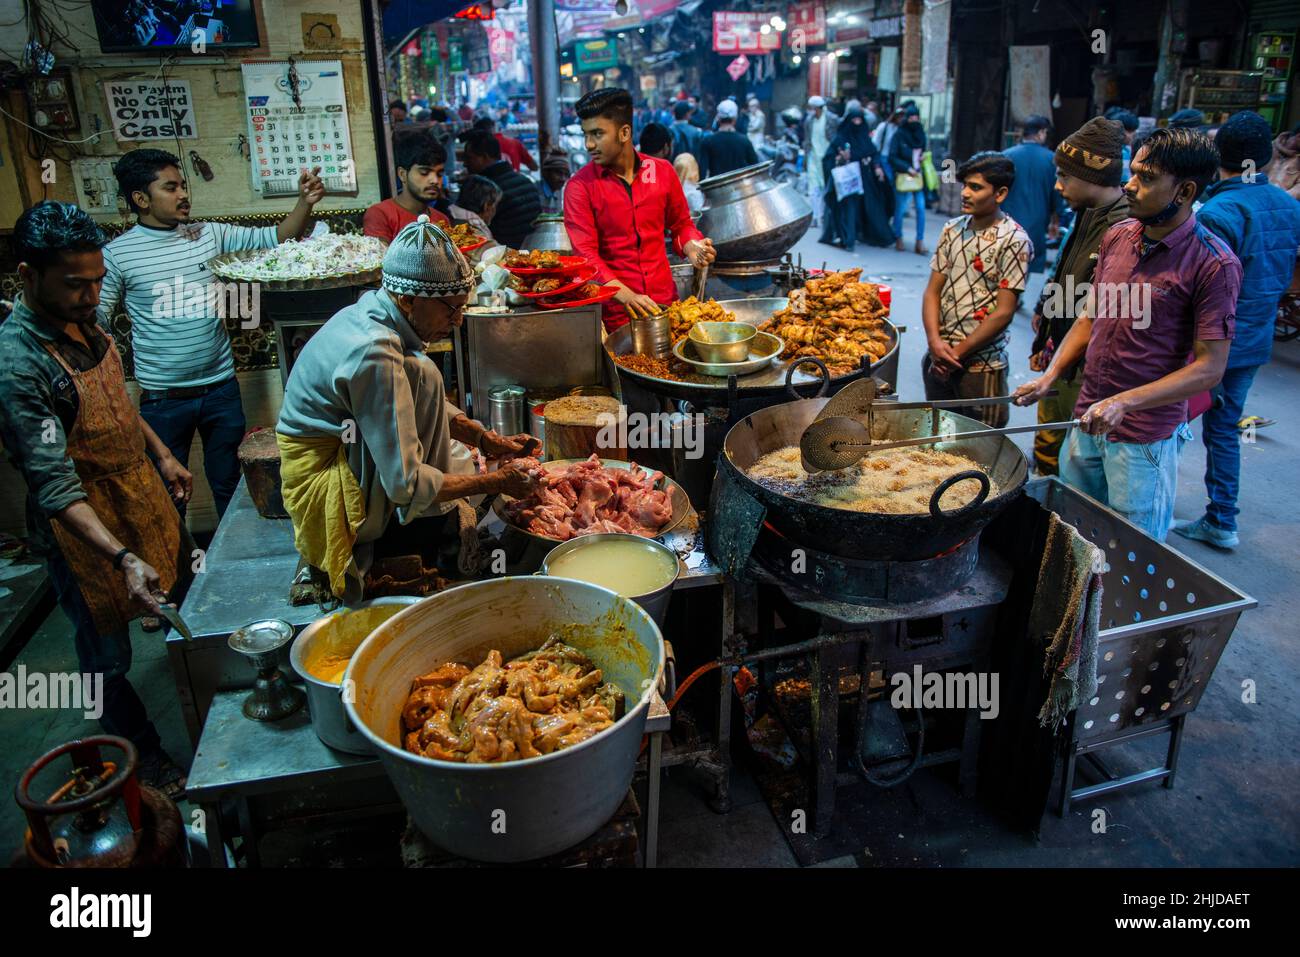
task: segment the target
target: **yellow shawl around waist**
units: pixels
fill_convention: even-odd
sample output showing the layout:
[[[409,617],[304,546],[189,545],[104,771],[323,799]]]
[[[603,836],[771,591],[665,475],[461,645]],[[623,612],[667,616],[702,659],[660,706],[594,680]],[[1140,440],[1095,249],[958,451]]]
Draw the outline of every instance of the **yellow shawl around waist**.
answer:
[[[328,574],[332,591],[340,598],[344,593],[346,573],[353,562],[353,552],[358,530],[366,518],[365,501],[359,485],[348,464],[346,451],[340,439],[333,436],[293,437],[276,433],[281,456],[282,501],[293,522],[295,547],[304,560]]]

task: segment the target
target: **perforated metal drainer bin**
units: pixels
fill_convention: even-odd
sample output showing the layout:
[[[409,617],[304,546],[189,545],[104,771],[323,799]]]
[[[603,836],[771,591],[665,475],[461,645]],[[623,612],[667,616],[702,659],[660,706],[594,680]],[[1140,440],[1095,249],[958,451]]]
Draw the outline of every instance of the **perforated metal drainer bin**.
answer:
[[[1104,505],[1053,478],[1030,481],[1025,491],[1104,551],[1103,603],[1098,661],[1098,687],[1094,697],[1071,715],[1065,741],[1065,770],[1062,778],[1058,814],[1067,814],[1071,801],[1162,778],[1167,788],[1173,785],[1184,720],[1196,708],[1242,611],[1255,607],[1258,602],[1186,556],[1153,539]],[[1095,752],[1122,743],[1157,734],[1170,734],[1164,765],[1124,776],[1114,775]],[[1084,756],[1101,771],[1105,781],[1074,789],[1077,761]]]

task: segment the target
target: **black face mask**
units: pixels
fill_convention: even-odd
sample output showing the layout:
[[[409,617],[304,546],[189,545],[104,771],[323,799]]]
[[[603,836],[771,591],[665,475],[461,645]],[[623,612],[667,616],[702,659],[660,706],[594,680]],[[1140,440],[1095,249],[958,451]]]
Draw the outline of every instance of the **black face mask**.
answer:
[[[1176,216],[1181,207],[1181,205],[1176,199],[1160,211],[1152,216],[1148,217],[1137,217],[1140,223],[1148,227],[1159,226]]]

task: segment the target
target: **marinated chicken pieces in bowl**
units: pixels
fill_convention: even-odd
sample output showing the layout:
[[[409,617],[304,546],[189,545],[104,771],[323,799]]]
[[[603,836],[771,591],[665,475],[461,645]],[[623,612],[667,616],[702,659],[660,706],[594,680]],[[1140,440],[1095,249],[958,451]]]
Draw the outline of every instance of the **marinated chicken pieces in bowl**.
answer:
[[[552,636],[537,649],[504,663],[500,651],[492,650],[476,668],[451,661],[415,679],[402,715],[405,750],[425,757],[463,763],[493,763],[537,757],[578,744],[611,727],[624,711],[624,696],[583,653]]]

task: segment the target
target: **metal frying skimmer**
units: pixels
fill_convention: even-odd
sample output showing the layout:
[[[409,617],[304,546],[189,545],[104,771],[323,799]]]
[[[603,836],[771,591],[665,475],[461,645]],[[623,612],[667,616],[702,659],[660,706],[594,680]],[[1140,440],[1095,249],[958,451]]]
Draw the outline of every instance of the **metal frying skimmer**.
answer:
[[[915,403],[887,403],[882,407],[891,411],[924,409],[932,412],[932,435],[879,443],[872,443],[872,429],[874,385],[870,380],[858,380],[828,401],[821,414],[803,433],[800,442],[802,464],[806,471],[838,470],[850,467],[872,452],[1044,430],[1065,430],[1079,425],[1078,419],[997,429],[985,429],[955,433],[941,433],[938,427],[940,410],[947,408],[965,408],[1010,403],[1014,397],[1008,396]],[[854,386],[862,386],[839,401]]]

